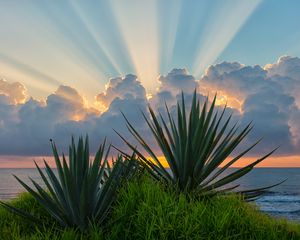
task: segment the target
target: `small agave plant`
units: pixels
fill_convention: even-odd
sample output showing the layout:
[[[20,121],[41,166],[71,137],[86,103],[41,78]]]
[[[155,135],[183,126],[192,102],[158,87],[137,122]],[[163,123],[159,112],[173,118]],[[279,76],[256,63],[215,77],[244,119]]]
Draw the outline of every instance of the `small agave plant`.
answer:
[[[35,186],[36,190],[33,189],[16,176],[15,177],[19,182],[48,212],[61,226],[66,227],[78,228],[84,231],[91,223],[96,224],[101,224],[106,218],[109,212],[111,206],[116,196],[117,190],[123,179],[130,177],[133,173],[136,166],[133,155],[131,158],[119,156],[113,162],[113,166],[109,165],[108,161],[109,147],[107,149],[105,141],[100,146],[93,161],[90,162],[88,137],[84,140],[80,138],[76,147],[73,137],[71,146],[69,148],[69,158],[68,163],[64,154],[62,156],[62,162],[59,156],[54,142],[51,141],[52,148],[57,170],[57,176],[46,161],[44,161],[46,175],[39,166],[35,163],[37,169],[46,187],[45,189],[30,178],[31,182]],[[0,202],[5,208],[19,215],[35,222],[39,224],[39,219],[31,214],[16,208],[4,202]]]
[[[128,130],[144,149],[147,155],[137,150],[135,146],[126,140],[121,134],[117,133],[130,148],[136,152],[143,164],[149,171],[154,178],[167,184],[174,186],[181,192],[196,192],[202,196],[212,196],[216,194],[226,194],[233,190],[243,195],[245,199],[254,199],[269,188],[277,185],[270,186],[262,188],[242,191],[236,191],[237,186],[231,183],[251,171],[253,167],[272,154],[276,149],[246,166],[233,171],[227,172],[225,171],[258,144],[260,140],[256,142],[228,162],[225,162],[231,155],[233,151],[247,135],[251,131],[252,127],[251,123],[239,131],[237,124],[230,127],[231,114],[226,120],[224,116],[226,105],[220,113],[215,109],[216,95],[209,107],[208,97],[202,107],[195,91],[193,96],[191,108],[188,114],[186,112],[185,102],[183,92],[182,95],[181,104],[177,102],[177,122],[175,121],[166,104],[167,120],[160,114],[156,115],[149,105],[149,111],[152,119],[150,121],[143,112],[143,116],[163,155],[168,164],[169,169],[165,169],[162,162],[145,140],[123,114],[126,121]]]

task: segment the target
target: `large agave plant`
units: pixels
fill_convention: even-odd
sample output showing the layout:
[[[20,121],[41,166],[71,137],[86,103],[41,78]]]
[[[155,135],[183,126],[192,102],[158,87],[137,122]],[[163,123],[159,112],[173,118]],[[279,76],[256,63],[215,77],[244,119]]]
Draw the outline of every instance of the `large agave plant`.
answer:
[[[55,144],[51,141],[52,148],[57,170],[57,174],[52,170],[45,160],[45,172],[35,163],[37,169],[46,187],[44,188],[31,179],[32,184],[35,186],[36,190],[25,184],[22,180],[15,176],[15,177],[26,190],[47,210],[52,217],[56,219],[61,226],[66,227],[74,227],[83,230],[87,228],[90,223],[101,224],[105,219],[109,211],[111,205],[116,196],[116,192],[122,180],[128,177],[132,174],[135,167],[135,160],[119,156],[115,159],[112,168],[108,163],[108,158],[109,148],[106,148],[105,140],[100,146],[93,161],[90,162],[88,137],[84,140],[80,138],[76,147],[73,137],[71,146],[69,148],[69,158],[68,163],[64,154],[62,156],[62,162],[59,156]],[[29,213],[13,207],[7,203],[1,202],[2,205],[10,211],[39,223],[39,219]]]
[[[130,132],[147,153],[148,156],[145,155],[118,133],[118,134],[131,149],[135,151],[154,178],[174,186],[179,190],[183,192],[197,191],[201,195],[209,196],[220,193],[227,193],[240,186],[231,184],[231,183],[248,173],[256,165],[273,153],[276,149],[246,166],[234,171],[226,172],[226,170],[252,149],[259,141],[256,142],[252,145],[226,163],[225,161],[230,157],[233,151],[247,135],[251,131],[252,127],[251,123],[239,131],[237,125],[230,127],[231,114],[226,120],[224,116],[226,105],[220,113],[215,109],[216,95],[209,108],[208,97],[201,109],[199,100],[195,91],[193,97],[190,112],[186,113],[185,101],[182,93],[181,104],[177,102],[177,123],[171,115],[166,104],[167,120],[160,114],[156,115],[149,105],[149,110],[152,118],[150,121],[143,112],[143,116],[153,135],[163,155],[169,166],[169,170],[165,168],[162,162],[145,140],[123,114]],[[238,191],[247,199],[253,199],[262,193],[273,185],[268,187],[243,191]]]

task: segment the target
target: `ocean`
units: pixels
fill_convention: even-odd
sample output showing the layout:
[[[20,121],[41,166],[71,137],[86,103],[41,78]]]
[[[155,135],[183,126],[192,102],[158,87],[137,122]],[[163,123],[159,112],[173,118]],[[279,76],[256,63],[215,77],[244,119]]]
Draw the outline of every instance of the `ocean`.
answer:
[[[288,179],[280,185],[275,187],[255,201],[259,208],[264,212],[273,216],[286,218],[295,221],[300,222],[300,168],[257,168],[236,182],[241,184],[241,189],[253,188],[271,185],[286,179]],[[24,190],[12,175],[14,174],[26,182],[29,183],[28,175],[39,183],[41,183],[38,173],[35,169],[0,169],[0,200],[6,200],[14,198],[21,192]]]

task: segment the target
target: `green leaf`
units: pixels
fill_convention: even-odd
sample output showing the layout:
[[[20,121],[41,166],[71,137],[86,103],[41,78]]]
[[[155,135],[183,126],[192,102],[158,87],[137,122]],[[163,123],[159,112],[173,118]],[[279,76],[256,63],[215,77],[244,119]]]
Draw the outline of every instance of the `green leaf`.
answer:
[[[73,136],[69,151],[69,162],[63,153],[61,162],[54,142],[51,142],[54,157],[57,169],[57,176],[46,161],[44,161],[47,177],[36,163],[35,164],[37,169],[46,187],[45,189],[36,182],[31,179],[34,189],[23,182],[22,180],[15,176],[18,181],[62,227],[68,227],[77,228],[83,231],[90,225],[91,221],[100,224],[105,220],[123,179],[129,178],[135,170],[134,164],[129,162],[136,162],[135,156],[123,158],[121,155],[113,166],[108,166],[108,158],[110,147],[105,147],[106,139],[100,146],[95,156],[94,161],[90,162],[88,137],[86,135],[85,142],[81,136],[76,147]],[[25,217],[37,223],[41,223],[39,219],[24,211],[13,207],[5,203],[0,203],[8,210],[20,216]]]
[[[150,146],[146,141],[141,135],[130,122],[124,114],[122,113],[127,125],[128,130],[133,137],[137,140],[140,146],[135,146],[119,133],[117,133],[128,147],[136,153],[140,160],[140,164],[146,167],[148,171],[154,179],[168,184],[182,192],[190,192],[195,191],[206,196],[212,196],[216,194],[226,194],[235,189],[227,185],[237,180],[253,169],[253,167],[270,155],[273,151],[260,159],[220,179],[219,177],[231,166],[257,145],[258,141],[242,152],[222,167],[219,168],[232,154],[236,148],[247,136],[253,127],[251,122],[240,130],[236,123],[231,128],[232,113],[225,120],[226,105],[219,115],[216,105],[217,94],[210,104],[207,96],[202,108],[195,89],[190,109],[187,108],[183,92],[181,95],[181,101],[178,101],[176,108],[176,122],[166,103],[165,104],[167,116],[166,120],[159,112],[157,115],[150,105],[148,108],[151,118],[143,112],[142,115],[162,154],[168,163],[170,170],[164,167],[154,151],[154,146]],[[146,154],[139,150],[138,147],[142,148]],[[122,151],[121,151],[124,156],[130,156]],[[148,157],[152,158],[153,162],[149,161]],[[252,191],[251,195],[256,195]]]

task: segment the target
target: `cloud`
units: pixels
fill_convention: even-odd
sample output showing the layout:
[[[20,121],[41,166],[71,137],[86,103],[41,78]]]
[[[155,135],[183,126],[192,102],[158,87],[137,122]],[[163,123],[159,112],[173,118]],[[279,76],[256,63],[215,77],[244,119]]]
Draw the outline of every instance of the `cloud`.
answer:
[[[129,74],[124,77],[113,78],[109,80],[108,84],[106,86],[106,90],[96,96],[96,99],[98,103],[105,106],[106,107],[108,107],[115,98],[125,99],[128,98],[143,98],[146,96],[146,92],[140,81],[137,78],[137,76],[130,74]]]
[[[156,93],[151,97],[150,101],[151,105],[163,112],[165,107],[164,104],[166,103],[170,106],[175,105],[182,92],[187,96],[192,94],[198,86],[198,82],[185,68],[181,69],[172,69],[167,75],[161,75],[158,80],[159,86]]]
[[[140,111],[147,113],[147,101],[145,89],[134,75],[127,75],[123,78],[110,79],[106,92],[97,96],[108,105],[107,110],[100,115],[95,110],[88,107],[84,99],[77,90],[69,86],[59,86],[57,90],[48,96],[44,102],[30,98],[23,104],[12,104],[9,100],[12,95],[0,95],[0,127],[1,131],[0,136],[0,151],[2,155],[44,155],[51,154],[49,146],[49,139],[51,138],[56,140],[57,145],[66,147],[60,149],[67,153],[67,148],[71,135],[77,136],[88,134],[91,140],[91,150],[94,151],[106,136],[109,142],[121,146],[122,142],[113,129],[125,134],[127,139],[131,139],[128,133],[125,129],[125,122],[121,113],[121,110],[128,118],[141,132],[145,134],[147,130],[146,126]]]
[[[289,124],[293,137],[294,145],[298,147],[298,151],[300,148],[300,125],[299,123],[300,115],[299,111],[300,107],[300,60],[298,57],[282,56],[277,62],[273,64],[268,64],[264,67],[268,72],[268,76],[281,85],[284,91],[294,97],[296,106],[291,111],[290,115]]]
[[[235,107],[243,102],[248,95],[256,93],[259,89],[263,88],[267,84],[268,84],[265,80],[267,73],[264,69],[257,65],[252,67],[253,66],[245,66],[236,62],[232,63],[227,62],[223,62],[223,63],[215,65],[209,67],[205,74],[200,81],[200,86],[202,91],[214,94],[217,91],[221,97],[222,94],[228,96],[234,99],[229,99],[229,104],[231,104]]]
[[[252,132],[247,138],[248,143],[254,142],[263,136],[263,143],[257,146],[255,150],[257,152],[267,152],[279,146],[281,146],[277,153],[286,154],[292,152],[297,151],[293,141],[293,137],[290,124],[291,116],[294,111],[299,111],[295,105],[294,98],[283,93],[278,88],[278,92],[273,89],[264,89],[256,93],[248,96],[243,104],[242,122],[246,123],[253,121],[255,127]]]
[[[300,58],[296,57],[285,56],[278,59],[277,63],[271,64],[267,64],[265,67],[269,77],[283,86],[284,90],[290,94],[295,98],[297,106],[300,107]]]
[[[0,152],[3,154],[20,154],[31,155],[49,153],[49,138],[53,138],[57,125],[63,123],[71,121],[77,121],[96,114],[85,106],[83,99],[75,89],[67,86],[59,86],[57,90],[52,94],[48,96],[45,102],[38,101],[32,98],[31,98],[23,104],[14,105],[9,102],[3,102],[0,106],[1,126],[0,143]],[[7,96],[11,98],[11,95]]]
[[[59,86],[55,93],[48,96],[46,102],[47,109],[55,115],[61,115],[60,121],[68,120],[73,120],[77,121],[85,119],[89,114],[98,113],[93,109],[88,109],[83,98],[74,88],[67,86]]]
[[[173,69],[172,71],[165,76],[163,76],[163,75],[159,77],[159,83],[160,83],[159,87],[159,91],[168,91],[175,95],[182,91],[186,93],[192,93],[197,86],[197,83],[194,77],[195,76],[190,75],[186,69]]]
[[[300,60],[298,57],[284,56],[282,58],[281,56],[277,62],[277,63],[272,64],[268,64],[264,67],[267,71],[269,76],[279,75],[280,76],[290,77],[291,78],[300,81]]]
[[[18,83],[14,84],[1,80],[0,91],[0,153],[7,155],[41,155],[50,154],[48,138],[54,138],[59,146],[68,146],[71,135],[79,136],[88,133],[91,140],[91,151],[95,150],[103,139],[107,136],[108,141],[122,148],[124,145],[113,129],[123,134],[127,139],[136,143],[127,131],[125,122],[121,113],[122,111],[137,129],[144,135],[150,144],[154,143],[140,111],[144,111],[149,118],[147,107],[149,103],[158,111],[164,114],[164,102],[168,104],[172,113],[176,112],[175,103],[180,97],[181,90],[185,92],[187,107],[190,103],[194,89],[198,88],[198,94],[202,101],[205,95],[217,92],[219,97],[217,103],[223,105],[227,100],[229,107],[229,112],[233,113],[234,121],[238,121],[243,125],[253,120],[255,128],[240,147],[243,148],[263,136],[263,142],[253,151],[253,155],[265,153],[280,145],[280,149],[276,154],[280,155],[284,154],[288,155],[300,153],[300,113],[296,91],[300,77],[298,58],[284,57],[277,62],[264,67],[258,66],[247,66],[237,62],[225,62],[210,66],[200,80],[196,80],[186,69],[174,69],[165,76],[160,76],[157,92],[152,94],[152,98],[148,100],[145,89],[137,77],[131,74],[121,77],[110,79],[104,92],[100,93],[96,96],[97,103],[105,107],[101,114],[89,107],[82,95],[75,89],[69,86],[60,86],[42,102],[26,96],[25,87]],[[67,148],[60,148],[66,152]]]
[[[26,99],[26,89],[21,83],[17,82],[10,83],[3,79],[0,79],[0,96],[3,96],[3,95],[7,96],[6,100],[4,101],[7,101],[12,104],[24,103]],[[4,98],[2,97],[2,102]]]
[[[269,64],[264,69],[260,66],[245,66],[241,64],[224,62],[210,67],[200,81],[203,89],[207,89],[211,91],[217,89],[220,95],[225,97],[229,104],[241,110],[240,121],[245,124],[248,122],[253,121],[255,125],[253,132],[249,135],[246,141],[247,143],[252,142],[264,136],[264,143],[259,145],[256,149],[257,153],[264,151],[265,152],[280,145],[281,147],[277,154],[288,154],[292,152],[299,152],[299,140],[298,128],[295,120],[300,112],[293,89],[296,80],[291,78],[293,74],[288,77],[289,70],[295,69],[294,74],[299,63],[298,59],[285,57],[279,59],[278,63]]]

